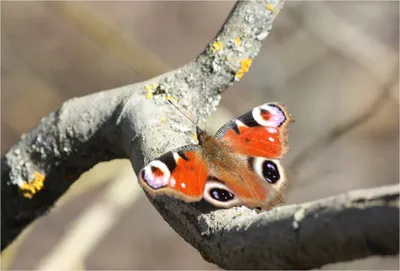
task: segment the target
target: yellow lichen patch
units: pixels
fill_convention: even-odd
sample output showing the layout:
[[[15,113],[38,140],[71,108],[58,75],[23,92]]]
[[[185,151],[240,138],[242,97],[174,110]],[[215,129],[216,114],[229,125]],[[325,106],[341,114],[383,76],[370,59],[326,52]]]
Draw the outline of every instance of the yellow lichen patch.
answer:
[[[151,91],[147,91],[146,94],[146,99],[150,99],[154,96],[153,95]]]
[[[238,35],[235,39],[235,43],[238,45],[241,45],[241,39]]]
[[[144,87],[146,91],[146,99],[151,99],[153,96],[152,89],[153,91],[153,86],[151,85],[147,85]]]
[[[169,95],[167,95],[165,96],[166,100],[170,100],[176,102],[177,103],[179,99],[177,97]]]
[[[194,132],[193,137],[196,142],[200,141],[198,139],[197,133],[195,133]]]
[[[164,123],[167,121],[166,117],[161,117],[161,122]]]
[[[254,59],[249,58],[244,60],[243,59],[240,63],[240,67],[241,66],[239,70],[236,74],[235,76],[240,79],[243,77],[244,73],[248,72],[253,60]]]
[[[212,45],[212,47],[213,53],[217,52],[221,50],[222,50],[223,46],[223,43],[220,41],[215,41]]]
[[[24,181],[24,182],[20,187],[20,189],[24,192],[23,195],[24,197],[28,198],[32,198],[32,196],[42,189],[44,185],[45,177],[44,175],[36,171],[35,170],[33,180],[29,182]]]
[[[269,4],[266,5],[266,8],[271,11],[273,12],[275,8],[273,5],[269,3]]]
[[[155,89],[159,87],[159,84],[157,83],[153,83],[152,86],[153,89]]]

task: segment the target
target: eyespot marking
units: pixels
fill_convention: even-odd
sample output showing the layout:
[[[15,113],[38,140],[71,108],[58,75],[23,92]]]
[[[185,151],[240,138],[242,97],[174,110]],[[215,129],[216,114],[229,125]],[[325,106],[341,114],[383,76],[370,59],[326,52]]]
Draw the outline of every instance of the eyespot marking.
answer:
[[[266,121],[267,121],[271,118],[271,114],[268,110],[261,108],[260,111],[260,116]]]
[[[209,193],[210,193],[210,196],[214,199],[222,202],[226,202],[234,199],[235,196],[230,192],[228,190],[217,188],[212,188]]]
[[[168,185],[171,174],[166,164],[158,160],[153,160],[149,165],[144,168],[140,174],[140,176],[143,182],[144,182],[149,186],[154,189],[156,189],[164,187]]]
[[[252,115],[256,122],[260,125],[268,127],[280,127],[287,119],[284,112],[283,111],[280,107],[274,104],[266,104],[259,107],[254,108],[252,112]]]
[[[280,170],[278,166],[274,161],[259,157],[254,158],[249,156],[248,161],[249,168],[255,171],[259,177],[268,182],[272,184],[274,184],[278,182],[281,178]]]
[[[164,174],[164,172],[157,167],[153,166],[150,167],[151,171],[155,177],[162,177]]]
[[[224,181],[212,181],[213,177],[210,177],[206,184],[203,196],[204,199],[215,206],[227,208],[232,206],[236,206],[241,204],[241,201],[235,195],[223,182]]]
[[[267,181],[271,183],[275,183],[280,180],[280,175],[279,170],[276,164],[273,162],[269,160],[267,160],[263,162],[262,169],[262,173],[264,177]]]

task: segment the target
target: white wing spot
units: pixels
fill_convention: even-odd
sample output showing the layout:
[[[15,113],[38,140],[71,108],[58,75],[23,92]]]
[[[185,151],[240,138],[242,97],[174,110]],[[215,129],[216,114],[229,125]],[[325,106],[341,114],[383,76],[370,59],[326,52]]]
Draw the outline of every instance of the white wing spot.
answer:
[[[171,177],[170,180],[170,185],[171,187],[175,187],[176,183],[176,180],[175,179]]]
[[[236,118],[235,122],[238,127],[247,127],[244,123],[237,119]]]
[[[270,137],[267,139],[272,142],[274,142],[274,138]]]
[[[181,158],[177,152],[173,152],[173,156],[176,163],[178,163],[178,162]]]
[[[267,131],[272,134],[276,133],[277,131],[277,129],[275,128],[270,127],[266,129],[268,130]]]
[[[186,187],[185,183],[181,183],[181,187],[184,188]]]

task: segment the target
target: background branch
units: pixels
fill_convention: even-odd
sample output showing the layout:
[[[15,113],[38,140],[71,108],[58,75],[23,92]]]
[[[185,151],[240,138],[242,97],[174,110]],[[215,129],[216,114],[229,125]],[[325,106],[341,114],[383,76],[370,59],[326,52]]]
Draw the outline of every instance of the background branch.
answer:
[[[389,82],[386,83],[381,93],[371,105],[360,114],[347,121],[347,122],[339,126],[335,127],[326,135],[316,139],[316,140],[293,158],[291,162],[288,166],[290,169],[289,176],[294,177],[290,180],[296,180],[295,176],[299,174],[300,169],[304,162],[309,160],[310,158],[317,157],[318,153],[320,153],[331,145],[337,140],[354,129],[358,127],[368,121],[371,117],[375,115],[379,109],[383,108],[385,101],[389,98],[391,89],[398,83],[398,78],[399,70],[397,66],[397,69],[393,72],[391,77],[389,78]],[[289,186],[289,190],[294,186]],[[309,185],[313,183],[311,182],[306,184]]]

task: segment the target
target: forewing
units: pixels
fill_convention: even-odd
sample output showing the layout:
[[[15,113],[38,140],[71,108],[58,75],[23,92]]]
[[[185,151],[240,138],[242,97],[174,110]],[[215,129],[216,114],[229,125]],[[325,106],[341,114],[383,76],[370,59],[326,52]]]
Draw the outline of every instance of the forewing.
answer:
[[[202,157],[198,146],[194,145],[189,145],[166,154],[154,160],[141,170],[138,177],[139,182],[142,187],[153,196],[163,194],[170,195],[188,202],[198,201],[202,198],[208,174],[207,166],[205,161]]]
[[[268,103],[257,107],[236,119],[234,119],[226,124],[216,133],[215,137],[228,145],[232,146],[236,152],[243,155],[268,158],[279,159],[283,157],[288,152],[288,127],[293,120],[283,105],[275,103]]]

